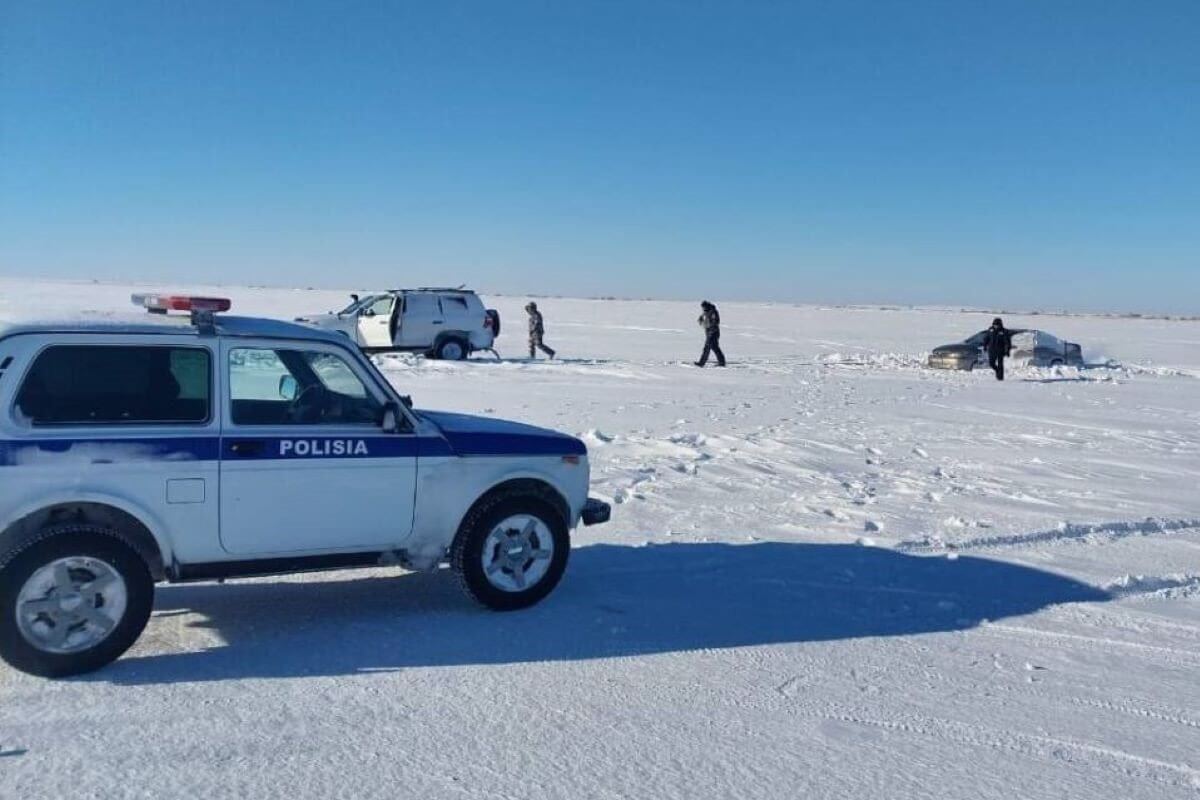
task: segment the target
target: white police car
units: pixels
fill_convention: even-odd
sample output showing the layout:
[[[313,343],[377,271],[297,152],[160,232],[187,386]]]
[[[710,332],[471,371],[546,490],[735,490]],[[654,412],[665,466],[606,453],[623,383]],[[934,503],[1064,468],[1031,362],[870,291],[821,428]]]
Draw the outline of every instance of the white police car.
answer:
[[[0,325],[0,657],[21,671],[56,677],[93,670],[117,658],[138,638],[151,612],[154,583],[391,564],[427,570],[448,559],[470,596],[494,610],[533,605],[553,589],[566,569],[571,527],[607,521],[609,506],[587,498],[589,475],[586,447],[574,437],[515,423],[453,414],[413,411],[346,337],[295,324],[222,315],[228,300],[170,296],[134,296],[158,316]],[[165,316],[167,310],[191,311],[191,316]]]

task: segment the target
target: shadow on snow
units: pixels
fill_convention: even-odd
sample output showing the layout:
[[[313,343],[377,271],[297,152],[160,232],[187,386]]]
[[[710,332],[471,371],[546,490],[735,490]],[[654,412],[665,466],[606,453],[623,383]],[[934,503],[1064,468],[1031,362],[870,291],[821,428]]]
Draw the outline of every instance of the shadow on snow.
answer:
[[[640,547],[593,545],[574,550],[565,580],[545,602],[521,612],[497,613],[479,609],[464,597],[450,572],[372,576],[312,582],[266,582],[164,586],[159,590],[155,609],[160,616],[192,612],[205,618],[193,625],[214,629],[227,644],[203,651],[127,657],[88,679],[134,684],[344,674],[405,668],[588,659],[758,645],[897,636],[968,629],[981,622],[1031,613],[1054,604],[1107,600],[1106,592],[1062,576],[1011,563],[964,556],[955,560],[852,545],[767,543],[751,545],[680,544]]]

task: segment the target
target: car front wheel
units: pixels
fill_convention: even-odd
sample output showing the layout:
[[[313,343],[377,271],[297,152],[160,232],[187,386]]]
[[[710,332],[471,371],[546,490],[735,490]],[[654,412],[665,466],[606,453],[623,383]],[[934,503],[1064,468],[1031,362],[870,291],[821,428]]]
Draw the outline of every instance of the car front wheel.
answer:
[[[145,561],[108,528],[84,524],[67,524],[47,528],[37,538],[0,557],[0,657],[17,670],[44,677],[60,677],[94,671],[120,657],[136,640],[148,622],[153,602],[153,580]]]
[[[567,523],[553,505],[535,494],[518,494],[494,497],[473,511],[465,522],[452,550],[452,564],[466,592],[480,604],[496,610],[514,610],[535,604],[551,592],[561,579],[566,567],[570,546]]]

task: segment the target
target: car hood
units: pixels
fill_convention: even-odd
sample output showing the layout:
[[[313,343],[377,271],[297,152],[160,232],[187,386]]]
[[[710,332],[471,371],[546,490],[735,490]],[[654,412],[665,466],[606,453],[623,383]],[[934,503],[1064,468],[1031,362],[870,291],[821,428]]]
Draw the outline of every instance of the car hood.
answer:
[[[338,314],[332,313],[326,313],[322,314],[307,315],[302,317],[297,317],[295,321],[302,323],[324,328],[335,328],[342,325],[345,318]]]
[[[947,344],[937,347],[932,350],[932,354],[943,355],[972,355],[979,352],[980,348],[972,345],[960,342],[960,343]]]
[[[578,438],[556,431],[513,421],[448,412],[419,410],[415,412],[422,418],[432,423],[441,431],[454,453],[460,455],[587,455],[586,446]]]

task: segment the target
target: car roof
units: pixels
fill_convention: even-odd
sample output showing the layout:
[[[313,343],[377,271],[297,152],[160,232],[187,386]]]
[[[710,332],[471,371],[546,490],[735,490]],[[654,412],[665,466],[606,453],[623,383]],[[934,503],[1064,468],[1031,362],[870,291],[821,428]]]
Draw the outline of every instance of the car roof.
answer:
[[[33,318],[25,320],[0,321],[0,339],[23,334],[75,333],[200,335],[200,329],[193,325],[188,315],[170,314],[164,315],[130,312],[112,314],[88,313],[62,318]],[[332,331],[325,331],[306,325],[265,318],[247,317],[218,314],[214,316],[215,334],[224,337],[305,339],[345,344],[347,340],[343,335]]]
[[[396,294],[407,294],[426,293],[449,294],[474,295],[476,291],[460,287],[420,287],[413,289],[394,289],[388,290],[389,293]]]
[[[1005,328],[1007,332],[1013,335],[1028,333],[1036,333],[1040,331],[1034,329]],[[980,330],[976,333],[967,338],[970,338],[984,334],[985,334],[991,330],[991,327]]]

